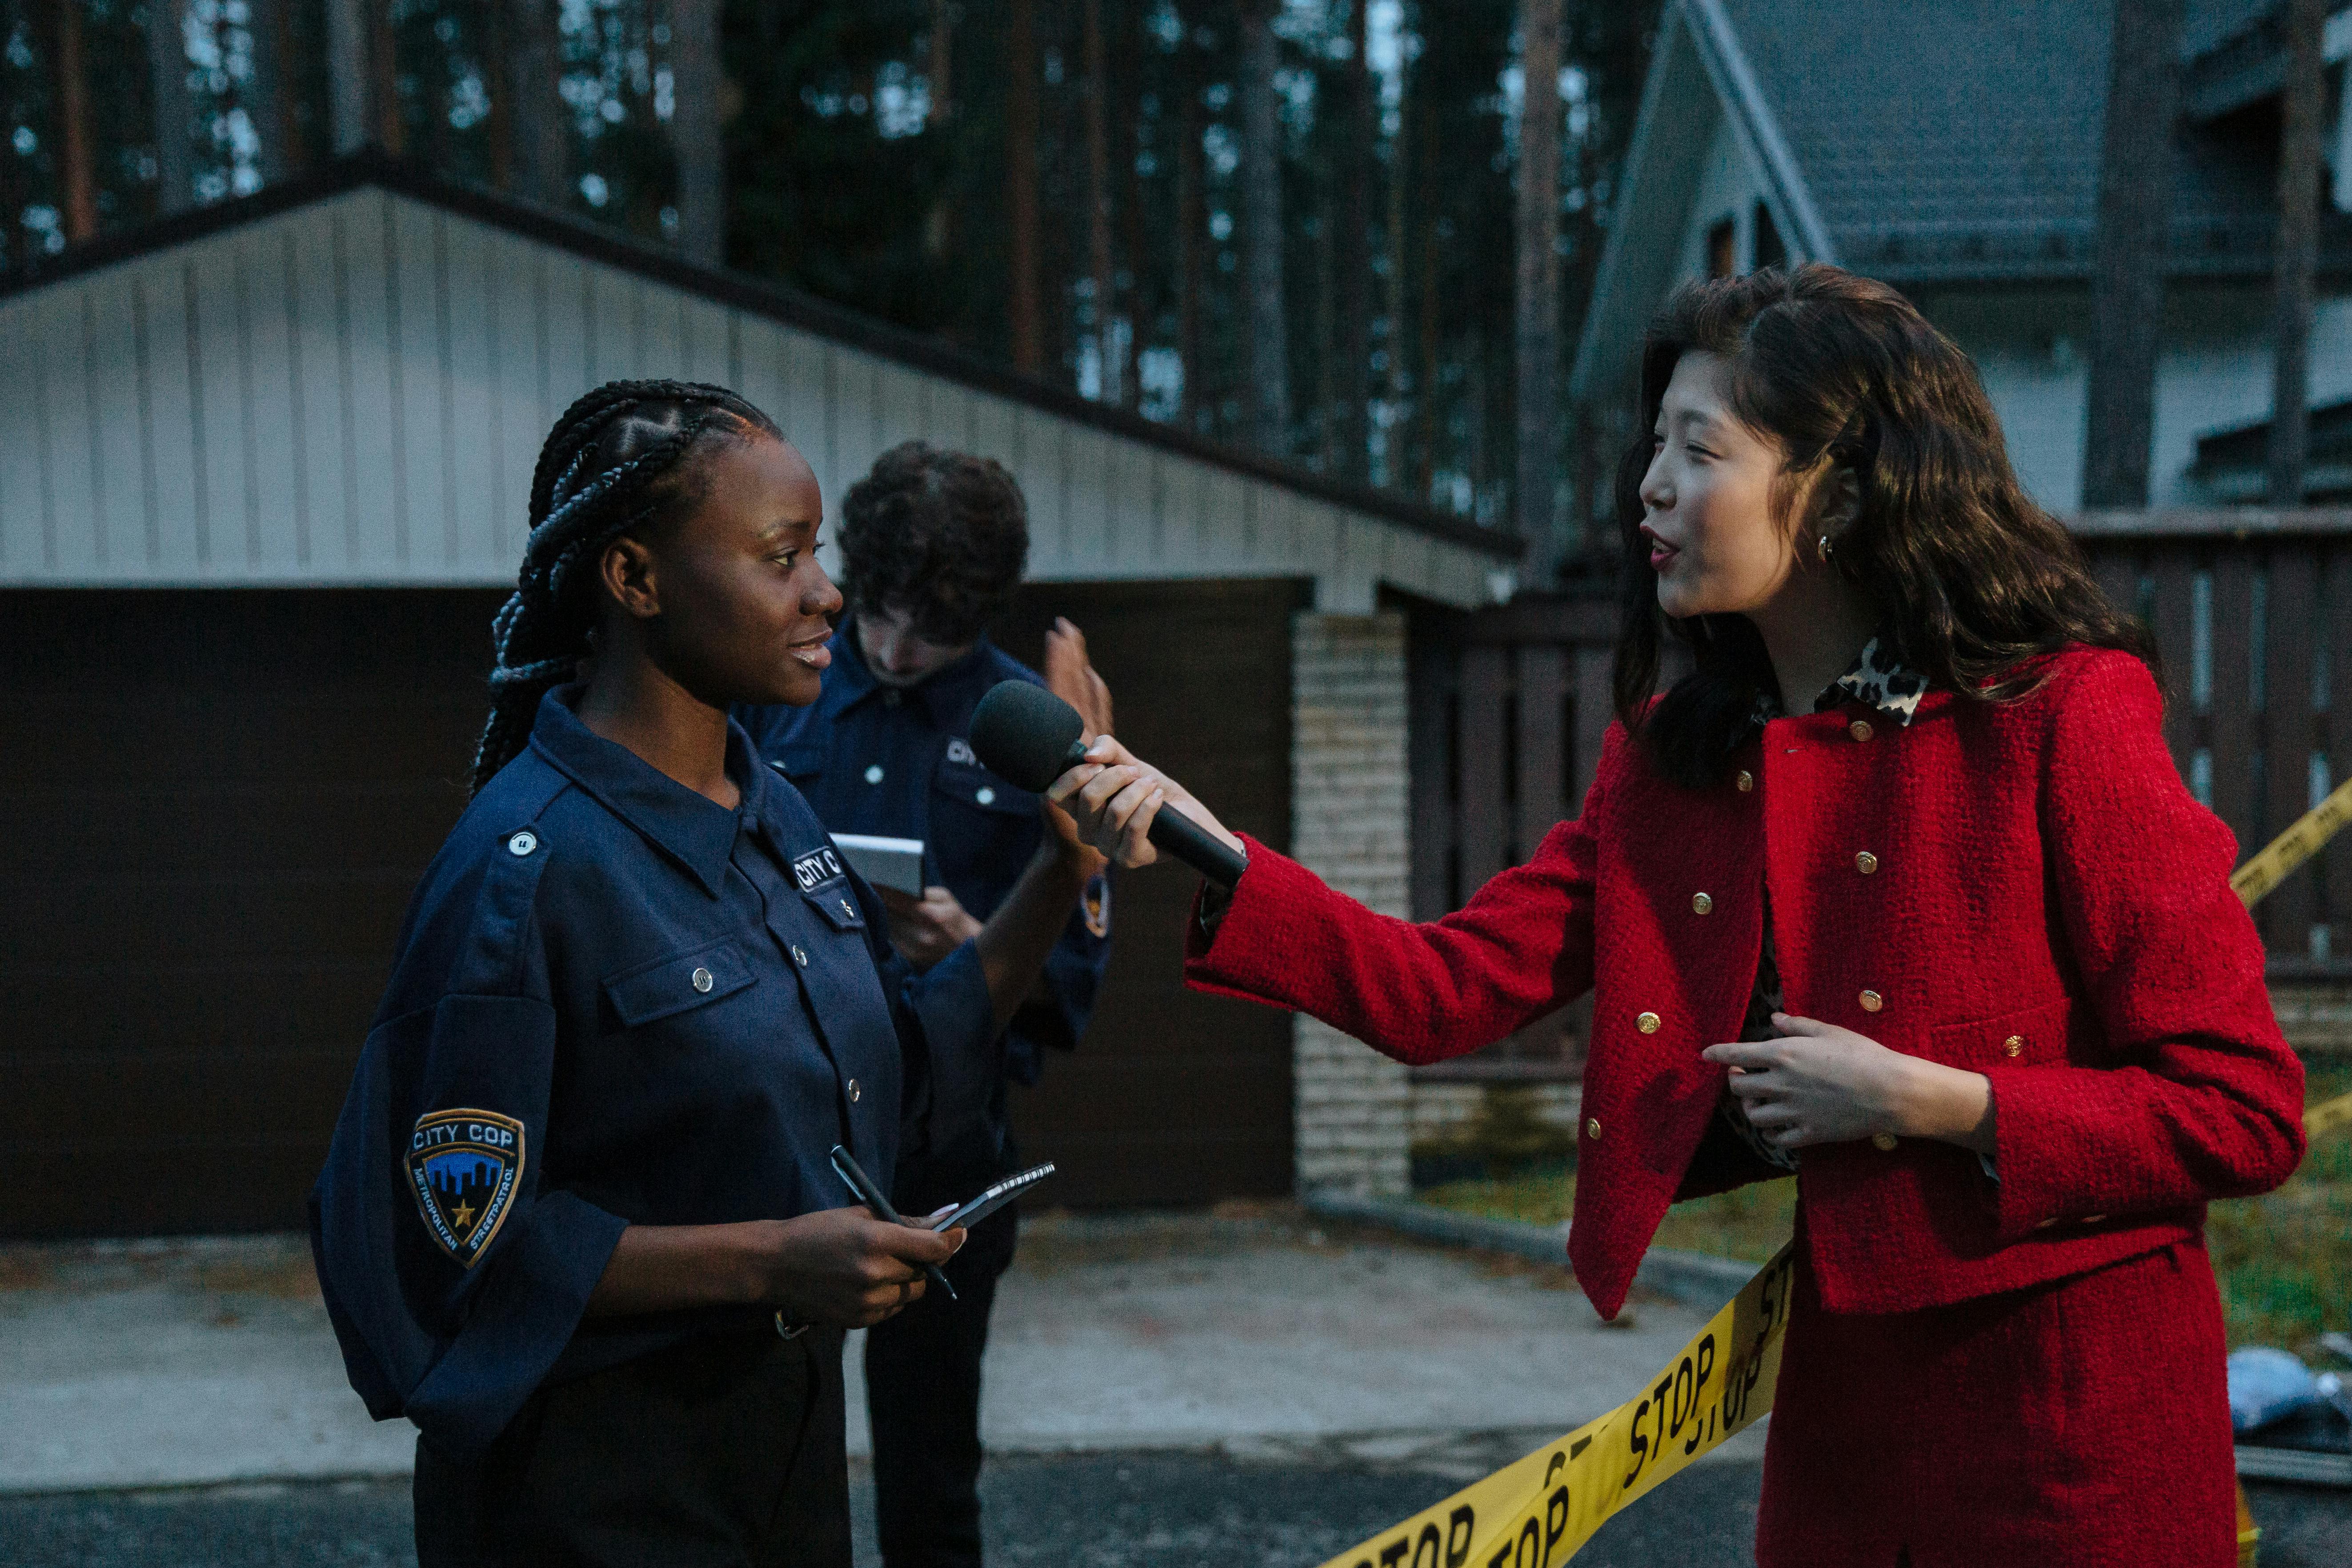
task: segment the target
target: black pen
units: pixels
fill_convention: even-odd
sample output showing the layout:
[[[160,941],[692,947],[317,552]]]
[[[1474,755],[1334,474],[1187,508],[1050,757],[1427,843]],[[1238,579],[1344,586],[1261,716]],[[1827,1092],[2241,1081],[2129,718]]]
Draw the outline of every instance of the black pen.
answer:
[[[878,1218],[887,1223],[903,1226],[908,1225],[897,1212],[878,1187],[857,1163],[845,1146],[837,1144],[831,1149],[830,1157],[834,1168],[856,1195]],[[958,1300],[957,1294],[941,1269],[937,1265],[925,1265],[925,1272],[930,1282],[942,1291],[950,1301]]]

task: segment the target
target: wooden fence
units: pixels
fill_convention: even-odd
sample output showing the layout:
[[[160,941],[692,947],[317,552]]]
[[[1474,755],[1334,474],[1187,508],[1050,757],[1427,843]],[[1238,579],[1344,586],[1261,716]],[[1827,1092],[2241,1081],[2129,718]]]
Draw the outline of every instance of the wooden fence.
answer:
[[[2167,736],[2184,780],[2236,833],[2242,859],[2352,773],[2352,510],[2262,510],[2089,513],[2075,524],[2102,586],[2154,630],[2168,695]],[[1617,612],[1613,600],[1530,595],[1472,616],[1417,608],[1410,628],[1413,915],[1429,920],[1457,907],[1495,873],[1528,858],[1550,826],[1578,812],[1611,717],[1610,663]],[[2352,979],[2352,834],[2272,893],[2256,911],[2277,979]],[[1538,1079],[1574,1077],[1580,1069],[1581,1018],[1571,1009],[1477,1055],[1419,1071],[1427,1079]]]

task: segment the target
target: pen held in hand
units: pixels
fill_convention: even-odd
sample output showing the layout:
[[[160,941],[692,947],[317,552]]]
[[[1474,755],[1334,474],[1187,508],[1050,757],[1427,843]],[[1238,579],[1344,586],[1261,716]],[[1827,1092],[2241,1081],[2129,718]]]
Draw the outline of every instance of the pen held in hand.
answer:
[[[906,1226],[909,1223],[900,1216],[879,1188],[858,1164],[845,1146],[836,1143],[830,1151],[830,1159],[835,1169],[856,1195],[878,1218],[887,1223]],[[929,1281],[952,1301],[958,1300],[957,1294],[941,1269],[937,1265],[925,1265],[925,1273]]]

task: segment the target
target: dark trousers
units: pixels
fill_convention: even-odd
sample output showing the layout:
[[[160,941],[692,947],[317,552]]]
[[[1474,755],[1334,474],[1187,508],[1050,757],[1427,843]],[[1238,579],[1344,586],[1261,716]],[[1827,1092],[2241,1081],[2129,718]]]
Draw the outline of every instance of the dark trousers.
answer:
[[[982,1359],[997,1279],[1012,1261],[1016,1232],[1015,1212],[1009,1209],[982,1222],[945,1269],[960,1298],[952,1303],[934,1289],[909,1308],[869,1331],[864,1360],[873,1441],[878,1538],[887,1568],[980,1568],[982,1553],[978,1482],[982,1458],[979,1427]]]
[[[480,1459],[467,1464],[441,1454],[420,1436],[414,1484],[419,1568],[478,1568],[511,1564],[596,1568],[661,1564],[716,1568],[851,1568],[840,1332],[815,1329],[788,1342],[767,1324],[707,1335],[539,1391]]]

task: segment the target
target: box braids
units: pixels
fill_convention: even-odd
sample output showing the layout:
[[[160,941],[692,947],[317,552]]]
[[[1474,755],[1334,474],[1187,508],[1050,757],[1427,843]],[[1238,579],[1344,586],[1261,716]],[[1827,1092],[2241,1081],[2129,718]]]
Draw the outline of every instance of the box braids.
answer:
[[[530,497],[530,531],[514,593],[493,619],[492,706],[474,760],[472,787],[477,792],[525,746],[543,693],[569,679],[587,652],[598,616],[593,567],[610,543],[657,520],[692,488],[680,483],[688,459],[704,437],[741,439],[782,434],[772,419],[738,395],[716,385],[665,380],[609,382],[574,401],[551,429],[537,459]]]

